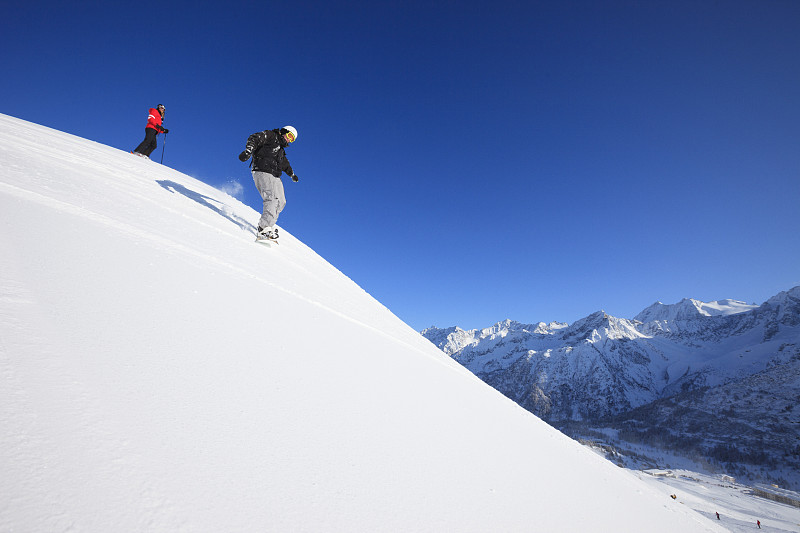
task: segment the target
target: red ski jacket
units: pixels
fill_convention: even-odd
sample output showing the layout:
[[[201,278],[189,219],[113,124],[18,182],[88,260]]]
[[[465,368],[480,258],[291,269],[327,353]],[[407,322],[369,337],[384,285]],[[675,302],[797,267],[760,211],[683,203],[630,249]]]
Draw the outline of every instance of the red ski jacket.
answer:
[[[155,108],[149,108],[149,114],[147,123],[146,128],[151,128],[156,130],[157,134],[163,131],[162,124],[163,119],[159,111]]]

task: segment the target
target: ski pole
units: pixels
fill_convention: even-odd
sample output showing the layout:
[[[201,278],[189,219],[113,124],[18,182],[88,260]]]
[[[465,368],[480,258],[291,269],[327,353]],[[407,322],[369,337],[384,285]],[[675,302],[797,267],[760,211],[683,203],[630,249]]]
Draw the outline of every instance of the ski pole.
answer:
[[[164,133],[164,141],[162,145],[162,154],[160,164],[163,164],[163,160],[165,147],[166,143],[167,133]]]

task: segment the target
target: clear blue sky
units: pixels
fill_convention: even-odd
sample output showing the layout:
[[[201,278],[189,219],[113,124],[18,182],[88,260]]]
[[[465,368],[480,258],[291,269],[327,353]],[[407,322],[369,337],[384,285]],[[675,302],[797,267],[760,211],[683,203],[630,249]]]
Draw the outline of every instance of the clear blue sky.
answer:
[[[1,112],[126,150],[141,142],[148,108],[163,102],[169,129],[163,163],[216,186],[235,180],[243,186],[243,201],[261,210],[247,166],[236,159],[249,133],[291,124],[299,129],[299,140],[286,151],[301,182],[285,181],[288,204],[278,223],[317,251],[417,330],[429,326],[485,327],[508,317],[522,322],[573,321],[599,309],[628,319],[656,300],[736,298],[756,303],[800,283],[800,2],[793,0],[390,2],[40,2],[35,0],[3,6],[0,103]]]

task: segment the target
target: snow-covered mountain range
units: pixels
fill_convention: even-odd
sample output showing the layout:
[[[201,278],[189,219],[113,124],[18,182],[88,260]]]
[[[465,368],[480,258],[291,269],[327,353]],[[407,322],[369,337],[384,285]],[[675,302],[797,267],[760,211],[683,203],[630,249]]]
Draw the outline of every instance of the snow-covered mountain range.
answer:
[[[800,469],[800,286],[778,294],[758,306],[734,300],[705,302],[689,299],[670,305],[655,303],[631,319],[617,318],[600,311],[570,325],[561,323],[522,324],[508,320],[482,330],[428,328],[423,335],[466,368],[525,408],[558,427],[577,432],[591,426],[609,426],[632,439],[655,440],[703,454],[710,460],[772,467],[782,479],[792,476],[794,486],[800,479],[790,473]]]

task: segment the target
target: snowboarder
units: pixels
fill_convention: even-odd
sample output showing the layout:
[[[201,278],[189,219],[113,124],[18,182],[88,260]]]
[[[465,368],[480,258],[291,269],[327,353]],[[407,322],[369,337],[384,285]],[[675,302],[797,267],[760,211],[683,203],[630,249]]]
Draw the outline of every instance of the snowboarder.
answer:
[[[257,240],[276,240],[279,232],[275,226],[279,215],[286,203],[284,189],[280,177],[284,172],[291,177],[294,182],[300,181],[294,173],[285,153],[285,148],[297,139],[297,130],[291,126],[286,126],[282,128],[254,133],[248,137],[245,150],[239,155],[239,160],[245,162],[252,156],[251,168],[254,182],[263,200],[263,209],[257,230]]]
[[[159,133],[167,134],[169,130],[163,127],[162,124],[164,119],[165,109],[164,105],[158,104],[157,108],[150,108],[148,119],[145,129],[145,138],[140,144],[132,153],[149,159],[150,155],[157,145],[156,138]]]
[[[716,516],[718,520],[720,520],[720,516],[718,512],[716,512]]]

